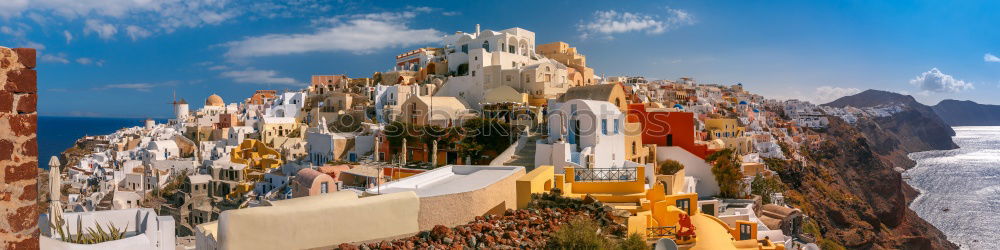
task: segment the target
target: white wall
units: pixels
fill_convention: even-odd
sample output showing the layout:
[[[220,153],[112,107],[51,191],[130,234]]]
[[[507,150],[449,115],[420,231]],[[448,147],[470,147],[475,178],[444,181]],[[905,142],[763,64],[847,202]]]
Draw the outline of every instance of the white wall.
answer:
[[[700,197],[708,197],[718,195],[720,191],[717,181],[711,171],[712,166],[704,160],[692,154],[683,148],[674,146],[668,147],[657,147],[657,160],[660,161],[668,160],[668,159],[677,161],[684,165],[686,176],[697,178],[696,191]]]

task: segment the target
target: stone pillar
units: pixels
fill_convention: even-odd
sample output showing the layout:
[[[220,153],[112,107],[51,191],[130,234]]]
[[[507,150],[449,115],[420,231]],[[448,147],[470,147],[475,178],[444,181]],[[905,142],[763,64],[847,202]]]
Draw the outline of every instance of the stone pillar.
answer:
[[[35,70],[36,58],[34,49],[24,48],[13,49],[0,47],[0,169],[4,169],[0,176],[0,249],[39,249],[39,238],[37,204],[38,149],[37,140],[37,94],[37,79]]]

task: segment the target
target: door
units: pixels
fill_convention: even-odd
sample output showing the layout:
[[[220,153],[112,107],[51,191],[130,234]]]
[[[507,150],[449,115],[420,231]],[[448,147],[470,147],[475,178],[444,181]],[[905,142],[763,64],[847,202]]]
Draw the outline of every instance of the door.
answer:
[[[675,204],[677,208],[687,212],[687,214],[691,215],[690,206],[690,198],[682,198],[684,199],[680,199],[676,200],[676,204]]]
[[[350,153],[349,156],[349,161],[354,162],[358,161],[357,160],[357,155],[354,153]]]
[[[667,146],[673,146],[673,136],[672,134],[668,134],[666,138],[666,142]]]
[[[740,224],[740,239],[738,240],[750,240],[751,238],[751,225],[749,224]]]

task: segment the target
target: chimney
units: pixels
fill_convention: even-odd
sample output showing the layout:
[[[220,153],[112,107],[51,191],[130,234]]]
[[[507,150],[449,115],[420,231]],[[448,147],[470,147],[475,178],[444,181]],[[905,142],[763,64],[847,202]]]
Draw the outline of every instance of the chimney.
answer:
[[[480,25],[478,24],[476,24],[476,31],[475,33],[477,37],[480,35]]]

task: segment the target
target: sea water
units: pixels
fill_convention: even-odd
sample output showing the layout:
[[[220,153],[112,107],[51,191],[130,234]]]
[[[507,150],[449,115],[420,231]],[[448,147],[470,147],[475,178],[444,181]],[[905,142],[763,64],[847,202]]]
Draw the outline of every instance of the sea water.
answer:
[[[961,148],[952,150],[939,150],[913,153],[908,156],[917,162],[916,166],[904,173],[908,183],[922,192],[909,206],[920,216],[945,233],[950,241],[961,246],[962,249],[1000,249],[1000,127],[954,127],[956,134],[952,140]]]
[[[38,119],[38,125],[39,167],[46,169],[51,156],[58,156],[66,149],[73,146],[76,140],[87,135],[105,135],[110,134],[122,128],[137,126],[142,126],[145,119],[135,118],[103,118],[81,117],[68,117],[40,116]],[[157,124],[164,122],[166,120],[158,119]]]

